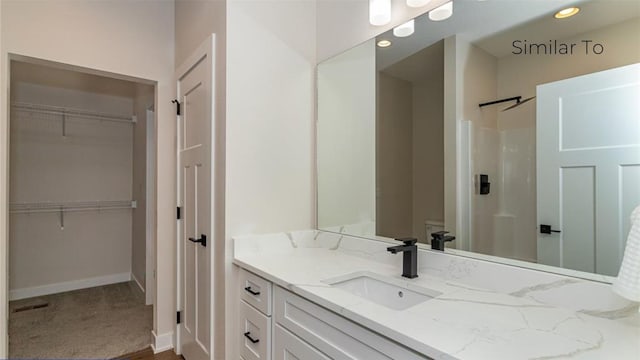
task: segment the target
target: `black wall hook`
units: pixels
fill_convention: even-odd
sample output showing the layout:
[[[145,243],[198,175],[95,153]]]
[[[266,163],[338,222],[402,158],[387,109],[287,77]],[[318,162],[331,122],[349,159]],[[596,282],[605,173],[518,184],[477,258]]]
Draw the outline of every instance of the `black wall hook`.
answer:
[[[181,115],[181,106],[180,102],[176,99],[175,99],[171,101],[171,103],[175,103],[176,105],[176,106],[177,112],[176,110],[177,115]]]

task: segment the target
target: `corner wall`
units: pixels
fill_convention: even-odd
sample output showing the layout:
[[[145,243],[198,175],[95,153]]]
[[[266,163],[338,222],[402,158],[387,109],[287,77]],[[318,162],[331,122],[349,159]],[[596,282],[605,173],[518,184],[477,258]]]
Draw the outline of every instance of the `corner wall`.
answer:
[[[248,1],[230,0],[227,4],[227,45],[226,190],[226,218],[225,263],[227,279],[226,288],[226,359],[238,359],[237,298],[237,272],[232,263],[232,236],[315,228],[315,144],[314,140],[316,40],[315,15],[315,0],[295,1]]]

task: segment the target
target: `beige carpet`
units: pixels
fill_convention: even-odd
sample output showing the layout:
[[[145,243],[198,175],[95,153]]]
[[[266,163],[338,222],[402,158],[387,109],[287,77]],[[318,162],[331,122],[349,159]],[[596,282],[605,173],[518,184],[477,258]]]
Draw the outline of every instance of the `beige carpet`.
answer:
[[[133,282],[98,287],[10,302],[9,337],[9,358],[59,358],[108,359],[147,348],[151,342],[152,318],[152,306],[144,306],[144,296]]]

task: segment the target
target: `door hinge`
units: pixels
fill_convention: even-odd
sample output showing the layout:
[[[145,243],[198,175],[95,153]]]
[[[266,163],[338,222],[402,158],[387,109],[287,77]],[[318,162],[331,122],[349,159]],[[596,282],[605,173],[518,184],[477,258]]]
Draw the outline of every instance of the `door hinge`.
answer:
[[[181,323],[181,311],[177,311],[176,320],[178,325],[179,324]]]
[[[176,215],[178,220],[182,219],[181,218],[181,207],[177,207],[177,211]]]
[[[176,99],[172,100],[171,102],[176,104],[176,113],[177,115],[181,115],[181,106],[180,102]]]

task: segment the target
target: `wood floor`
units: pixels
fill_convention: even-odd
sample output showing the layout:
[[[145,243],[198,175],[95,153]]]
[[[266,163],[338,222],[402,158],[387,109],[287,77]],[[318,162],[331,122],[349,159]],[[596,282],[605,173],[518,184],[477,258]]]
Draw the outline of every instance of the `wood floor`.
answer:
[[[172,350],[165,351],[157,354],[154,354],[151,348],[147,348],[147,349],[133,353],[125,355],[121,357],[117,358],[117,360],[184,360],[183,356],[176,355],[174,351]]]

